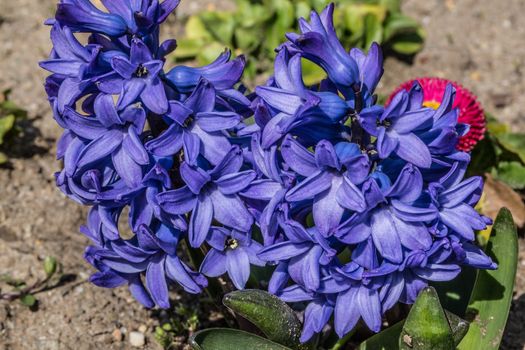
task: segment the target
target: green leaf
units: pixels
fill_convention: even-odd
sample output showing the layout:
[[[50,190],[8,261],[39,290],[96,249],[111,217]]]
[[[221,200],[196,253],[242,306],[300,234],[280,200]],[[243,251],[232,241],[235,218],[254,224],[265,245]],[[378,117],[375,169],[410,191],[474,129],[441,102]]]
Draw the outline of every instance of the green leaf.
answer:
[[[399,345],[400,349],[416,349],[449,350],[454,349],[454,340],[451,328],[439,301],[438,295],[433,287],[425,287],[419,294],[405,322],[399,341]]]
[[[512,215],[508,209],[502,208],[497,217],[485,252],[498,264],[498,270],[479,270],[468,308],[466,319],[471,321],[469,331],[457,348],[463,350],[494,350],[499,348],[511,304],[518,259],[518,238]]]
[[[287,304],[277,297],[261,290],[249,289],[231,292],[225,295],[223,299],[223,304],[258,327],[265,335],[269,339],[294,349],[308,349],[309,345],[301,344],[299,340],[302,328],[302,325],[291,308]]]
[[[25,306],[29,307],[33,307],[36,303],[37,301],[35,297],[33,295],[29,294],[25,294],[20,298],[20,302]]]
[[[246,350],[250,349],[265,350],[291,350],[286,347],[271,341],[250,333],[238,330],[225,328],[212,328],[197,332],[190,337],[189,342],[191,346],[194,350]]]
[[[13,128],[15,120],[15,114],[11,114],[4,117],[0,117],[0,144],[2,144],[4,140],[5,135]]]
[[[203,49],[206,46],[207,42],[202,39],[193,39],[183,38],[177,40],[177,48],[173,53],[175,58],[186,59],[196,57]]]
[[[204,25],[208,33],[210,33],[216,41],[217,41],[232,48],[233,45],[233,37],[235,26],[235,21],[231,13],[227,12],[205,12],[200,14],[200,19]]]
[[[395,52],[404,55],[412,55],[418,52],[423,48],[424,40],[425,35],[422,29],[416,32],[412,33],[398,34],[394,39],[393,38],[389,44]]]
[[[186,23],[185,27],[185,31],[186,39],[202,39],[211,40],[212,36],[207,29],[204,23],[198,15],[194,15],[189,17]],[[177,40],[178,45],[180,40]]]
[[[453,313],[446,310],[445,311],[446,316],[452,332],[454,341],[454,345],[457,346],[461,341],[467,333],[469,328],[469,323],[465,320],[461,318]]]
[[[497,136],[497,139],[500,145],[507,150],[515,154],[520,158],[523,163],[525,163],[525,134],[513,133],[502,133]]]
[[[51,256],[47,256],[44,260],[44,270],[47,276],[47,277],[51,277],[56,271],[57,267],[57,259]]]
[[[383,35],[383,29],[381,21],[376,15],[371,14],[367,14],[364,19],[364,44],[367,49],[374,42],[381,42]]]
[[[399,350],[399,345],[398,340],[402,330],[405,321],[404,320],[397,323],[375,335],[367,339],[367,340],[360,344],[359,350]]]
[[[204,46],[197,56],[197,61],[198,59],[199,64],[204,65],[210,64],[212,62],[225,50],[225,46],[217,42],[213,42],[208,44]]]
[[[393,13],[397,13],[401,11],[401,4],[400,0],[379,0],[379,4],[382,6],[383,6],[388,9],[389,12]]]
[[[417,21],[405,15],[399,13],[395,13],[389,15],[385,23],[384,33],[384,37],[385,41],[390,40],[397,35],[404,33],[412,33],[417,31],[420,27]]]
[[[492,175],[497,179],[506,183],[514,189],[520,190],[525,189],[525,166],[518,162],[512,161],[514,162],[499,162],[496,169],[493,170]]]
[[[0,164],[6,163],[8,160],[8,158],[6,154],[2,152],[0,152]]]

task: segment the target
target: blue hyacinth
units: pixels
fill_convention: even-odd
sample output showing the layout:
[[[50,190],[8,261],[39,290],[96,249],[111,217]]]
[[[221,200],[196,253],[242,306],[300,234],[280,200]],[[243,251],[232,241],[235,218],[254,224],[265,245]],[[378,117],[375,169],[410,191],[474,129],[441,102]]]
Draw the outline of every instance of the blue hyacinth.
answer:
[[[466,266],[493,270],[497,265],[474,244],[475,231],[485,229],[491,220],[474,211],[484,185],[481,177],[463,179],[470,157],[454,147],[469,127],[457,123],[458,111],[452,108],[455,91],[451,85],[446,89],[442,104],[436,110],[424,106],[421,88],[416,82],[410,91],[400,91],[387,107],[376,104],[374,92],[383,72],[381,48],[374,43],[366,54],[358,49],[344,50],[333,27],[333,4],[319,14],[312,12],[310,22],[300,19],[301,34],[287,34],[288,41],[277,48],[274,76],[248,96],[240,82],[246,60],[241,56],[232,60],[229,52],[222,53],[213,64],[198,68],[179,66],[164,72],[165,56],[176,48],[175,40],[159,42],[159,26],[178,4],[178,0],[102,1],[107,11],[96,8],[89,0],[61,0],[55,18],[49,21],[53,51],[41,67],[51,72],[45,85],[56,121],[65,130],[56,150],[65,167],[56,175],[57,186],[72,199],[91,207],[87,225],[80,230],[94,243],[85,251],[86,260],[98,270],[91,279],[96,285],[111,288],[126,284],[137,300],[148,307],[169,308],[168,286],[177,284],[190,293],[200,293],[207,285],[207,277],[229,276],[236,289],[245,288],[252,264],[273,269],[268,291],[291,303],[307,301],[302,342],[321,331],[333,315],[335,332],[343,338],[361,318],[374,333],[380,330],[384,313],[399,302],[412,304],[420,290],[433,281],[450,281]],[[304,86],[300,59],[308,59],[325,70],[327,78],[315,86]],[[207,251],[202,266],[192,266],[179,255],[181,242],[193,249]],[[121,216],[129,207],[128,224],[135,235],[124,239]],[[90,33],[87,44],[80,43],[73,33]]]

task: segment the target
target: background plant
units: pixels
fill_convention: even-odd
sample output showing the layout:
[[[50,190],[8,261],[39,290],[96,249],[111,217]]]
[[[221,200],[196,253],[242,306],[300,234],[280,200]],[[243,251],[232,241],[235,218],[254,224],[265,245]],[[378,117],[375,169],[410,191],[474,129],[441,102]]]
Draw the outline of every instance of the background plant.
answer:
[[[311,10],[320,11],[329,4],[330,0],[303,0],[299,1],[285,0],[235,0],[236,10],[230,11],[212,10],[189,16],[185,28],[186,36],[178,40],[178,48],[174,54],[178,62],[195,58],[199,64],[207,64],[214,60],[225,47],[230,48],[237,54],[244,53],[248,59],[243,80],[253,87],[256,77],[260,83],[268,78],[272,70],[272,62],[275,55],[274,49],[280,44],[285,33],[298,31],[297,19],[302,17],[307,18]],[[374,42],[381,43],[385,52],[403,55],[413,55],[422,48],[425,34],[418,22],[402,13],[399,0],[344,0],[337,2],[337,9],[334,21],[337,32],[345,48],[355,47],[366,49]],[[314,65],[303,61],[304,77],[306,84],[318,83],[325,74]]]
[[[9,98],[10,90],[5,90],[0,97],[0,164],[7,162],[9,157],[4,153],[8,150],[9,144],[17,134],[21,132],[20,128],[17,126],[16,122],[27,117],[27,112],[16,105]]]

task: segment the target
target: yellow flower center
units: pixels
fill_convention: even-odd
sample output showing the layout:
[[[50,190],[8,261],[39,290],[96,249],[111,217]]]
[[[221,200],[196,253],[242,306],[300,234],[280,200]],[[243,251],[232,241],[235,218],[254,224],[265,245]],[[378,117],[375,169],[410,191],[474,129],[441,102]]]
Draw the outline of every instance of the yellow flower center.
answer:
[[[431,108],[435,110],[437,110],[441,104],[441,102],[435,101],[424,101],[423,104],[423,106]]]

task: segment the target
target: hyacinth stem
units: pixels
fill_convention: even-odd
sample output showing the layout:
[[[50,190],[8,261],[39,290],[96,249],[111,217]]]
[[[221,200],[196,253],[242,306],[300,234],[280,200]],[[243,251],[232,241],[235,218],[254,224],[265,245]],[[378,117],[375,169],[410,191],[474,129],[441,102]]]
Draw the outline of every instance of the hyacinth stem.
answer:
[[[355,332],[355,326],[354,329],[347,334],[342,338],[337,341],[331,349],[332,350],[338,350],[343,349],[343,348],[348,342],[354,334]]]

